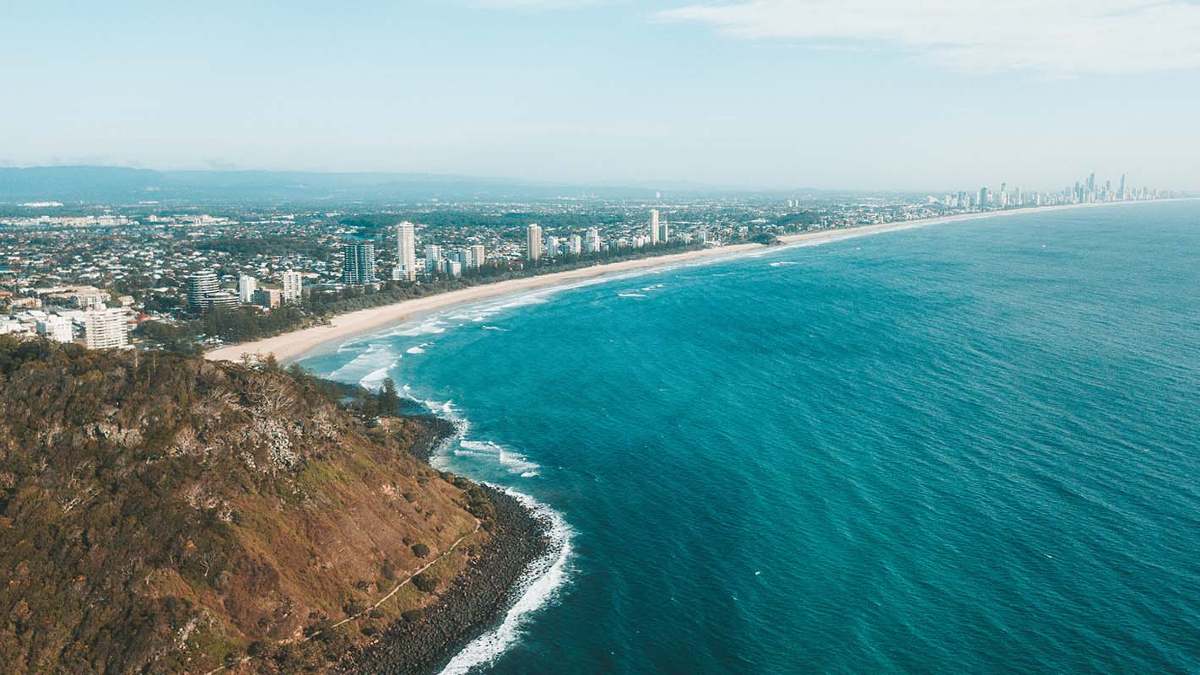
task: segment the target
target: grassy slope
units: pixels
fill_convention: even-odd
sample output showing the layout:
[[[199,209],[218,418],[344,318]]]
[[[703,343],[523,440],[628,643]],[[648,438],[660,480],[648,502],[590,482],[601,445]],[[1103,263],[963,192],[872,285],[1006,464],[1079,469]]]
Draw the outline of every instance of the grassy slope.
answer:
[[[276,648],[314,627],[336,621],[381,597],[402,579],[476,527],[463,492],[402,450],[417,428],[376,435],[329,401],[315,385],[280,372],[159,354],[135,356],[0,340],[0,607],[8,619],[0,624],[0,648],[10,672],[89,671],[202,672],[247,649],[277,657],[254,668],[292,670],[335,654],[350,641],[361,641],[363,624],[385,625],[406,610],[430,603],[434,596],[407,587],[371,618],[351,623],[319,644]],[[445,581],[461,571],[473,546],[463,546],[429,571]],[[412,550],[419,542],[431,550],[423,559]],[[483,543],[485,531],[463,543]]]

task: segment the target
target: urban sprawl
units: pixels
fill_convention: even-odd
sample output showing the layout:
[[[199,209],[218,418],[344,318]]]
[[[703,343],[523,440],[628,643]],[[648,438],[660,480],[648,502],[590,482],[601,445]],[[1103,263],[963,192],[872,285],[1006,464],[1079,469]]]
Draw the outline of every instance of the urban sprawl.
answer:
[[[1001,186],[935,196],[819,198],[736,198],[638,202],[569,198],[526,203],[430,202],[372,208],[313,209],[170,206],[148,202],[131,205],[70,205],[48,200],[0,207],[0,333],[82,343],[90,348],[164,347],[189,350],[266,336],[326,320],[331,314],[475,284],[605,262],[750,241],[769,243],[781,235],[994,210],[1166,198],[1173,194],[1128,186],[1125,179],[1098,183],[1094,175],[1058,192],[1039,192]]]

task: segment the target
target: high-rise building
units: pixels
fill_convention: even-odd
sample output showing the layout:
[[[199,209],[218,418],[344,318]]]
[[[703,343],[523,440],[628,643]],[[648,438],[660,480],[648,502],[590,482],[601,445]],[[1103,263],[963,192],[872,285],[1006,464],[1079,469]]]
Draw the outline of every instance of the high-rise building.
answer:
[[[577,234],[571,234],[568,240],[568,250],[571,255],[581,255],[582,251],[582,238]]]
[[[1127,199],[1126,186],[1126,175],[1122,174],[1120,179],[1119,186],[1118,199],[1123,200]]]
[[[215,272],[211,270],[201,270],[189,276],[186,283],[186,296],[189,309],[194,312],[203,312],[207,305],[206,299],[208,295],[219,291],[219,283]]]
[[[558,255],[560,246],[558,237],[551,235],[546,236],[545,253],[548,257],[555,257]]]
[[[397,225],[397,259],[401,277],[409,281],[415,281],[417,275],[416,258],[416,246],[414,224],[405,220]]]
[[[443,247],[435,244],[427,244],[424,249],[425,253],[425,257],[427,261],[432,261],[435,263],[443,257]]]
[[[649,244],[653,246],[659,243],[660,226],[659,221],[660,215],[658,209],[652,209],[650,213],[649,236]]]
[[[542,256],[543,252],[543,235],[541,226],[535,223],[527,225],[526,257],[529,261],[534,262],[538,261]]]
[[[74,337],[73,323],[69,318],[56,315],[50,315],[37,321],[36,325],[37,333],[49,340],[62,343],[69,343],[73,341]]]
[[[268,309],[273,309],[279,306],[282,302],[282,294],[280,290],[276,289],[260,288],[255,291],[254,296],[254,303],[259,306]]]
[[[587,230],[585,245],[586,252],[590,254],[595,254],[601,252],[601,242],[598,230],[596,227],[592,227]]]
[[[232,309],[237,307],[239,302],[239,296],[229,291],[220,290],[205,295],[205,311],[210,311],[215,308],[228,309]]]
[[[374,283],[376,279],[374,270],[375,266],[374,245],[368,242],[350,242],[345,245],[342,275],[342,283],[350,285],[364,285]]]
[[[470,245],[470,262],[469,266],[476,269],[481,268],[486,262],[485,247],[481,244]]]
[[[297,302],[302,299],[303,289],[303,278],[300,272],[295,270],[287,270],[282,273],[281,278],[281,301],[285,303]]]
[[[989,189],[985,186],[980,188],[979,195],[979,199],[978,204],[980,208],[986,208],[990,202]]]
[[[238,300],[243,304],[249,304],[253,302],[254,294],[257,289],[257,281],[255,277],[244,274],[240,274],[238,280]]]
[[[84,337],[85,345],[90,349],[109,349],[126,347],[129,343],[129,335],[127,314],[122,310],[97,310],[84,313]]]

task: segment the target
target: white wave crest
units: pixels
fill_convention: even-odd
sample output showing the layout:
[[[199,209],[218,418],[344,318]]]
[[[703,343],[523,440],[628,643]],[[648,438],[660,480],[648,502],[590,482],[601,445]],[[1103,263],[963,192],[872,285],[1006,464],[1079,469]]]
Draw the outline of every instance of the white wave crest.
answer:
[[[412,355],[416,355],[425,353],[428,342],[418,346],[414,346],[407,349],[405,353]]]
[[[358,381],[365,375],[381,368],[392,367],[397,357],[386,344],[373,343],[350,361],[332,372],[328,375],[329,379],[337,381],[350,382]]]
[[[442,675],[462,675],[481,665],[490,664],[521,637],[523,626],[530,616],[556,598],[568,579],[572,531],[560,514],[529,496],[503,487],[492,485],[518,501],[532,513],[533,517],[545,525],[549,542],[546,553],[529,564],[514,588],[515,601],[505,614],[499,625],[489,630],[472,641],[449,662],[442,671]]]
[[[644,298],[648,297],[645,293],[629,292],[623,292],[616,294],[622,298]]]
[[[407,325],[387,335],[392,336],[413,337],[422,335],[439,334],[445,333],[447,329],[447,325],[439,319],[434,318],[415,325]]]
[[[398,365],[400,359],[398,358],[388,366],[382,367],[371,372],[359,380],[359,385],[368,390],[375,391],[382,388],[385,380],[388,378],[390,371]]]
[[[490,441],[480,441],[463,439],[458,443],[462,449],[472,454],[492,456],[511,473],[527,477],[536,476],[540,466],[523,455]],[[523,475],[530,472],[531,476]]]

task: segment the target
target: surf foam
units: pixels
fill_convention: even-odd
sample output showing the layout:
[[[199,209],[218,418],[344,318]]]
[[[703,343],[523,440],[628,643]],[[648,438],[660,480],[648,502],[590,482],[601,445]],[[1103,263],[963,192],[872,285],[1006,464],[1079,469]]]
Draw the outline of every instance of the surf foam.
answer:
[[[513,594],[516,598],[499,624],[473,640],[444,667],[441,675],[462,675],[477,667],[492,663],[521,637],[523,627],[532,615],[555,599],[568,580],[572,531],[560,514],[529,496],[508,488],[488,484],[512,497],[530,511],[533,516],[545,526],[549,543],[546,553],[530,563],[514,587]]]

